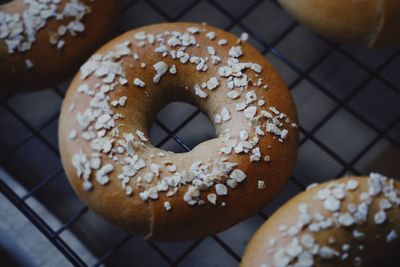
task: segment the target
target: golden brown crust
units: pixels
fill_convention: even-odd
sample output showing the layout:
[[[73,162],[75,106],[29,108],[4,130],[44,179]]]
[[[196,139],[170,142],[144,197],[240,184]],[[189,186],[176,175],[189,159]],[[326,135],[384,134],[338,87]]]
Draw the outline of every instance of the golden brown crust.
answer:
[[[398,26],[400,22],[400,1],[396,0],[334,0],[330,1],[316,0],[280,0],[280,2],[285,8],[291,14],[302,23],[306,25],[321,35],[336,41],[349,43],[362,44],[373,47],[385,45],[394,45],[399,44],[400,39],[400,31]]]
[[[326,218],[332,218],[332,212],[327,210],[324,206],[324,202],[316,199],[316,195],[320,190],[328,188],[333,185],[341,184],[345,185],[352,181],[357,181],[358,185],[356,189],[346,191],[346,197],[341,201],[340,214],[346,213],[350,203],[358,205],[363,192],[370,192],[370,177],[348,177],[321,184],[297,195],[281,207],[260,227],[247,246],[241,265],[242,267],[263,266],[276,267],[275,253],[281,249],[289,247],[294,238],[300,239],[305,236],[312,236],[319,248],[326,246],[335,250],[338,254],[329,259],[322,259],[317,250],[316,254],[313,258],[313,264],[304,266],[324,267],[343,266],[365,266],[369,267],[381,265],[386,266],[398,266],[392,259],[400,247],[400,239],[398,235],[400,231],[400,203],[394,204],[392,208],[385,210],[387,218],[384,223],[377,225],[374,217],[380,209],[380,201],[389,198],[382,193],[376,196],[372,196],[372,203],[368,208],[368,214],[366,222],[361,224],[356,223],[350,226],[337,225],[316,231],[310,231],[310,227],[305,227],[297,234],[293,236],[283,234],[286,230],[282,230],[282,224],[288,230],[299,222],[299,206],[305,203],[308,207],[308,213],[313,217],[318,212]],[[397,197],[400,197],[400,182],[395,182],[394,187],[397,191]],[[357,233],[365,236],[356,238]],[[390,185],[389,179],[384,184]],[[290,263],[296,263],[296,259]],[[284,264],[280,266],[288,266]]]
[[[346,42],[354,42],[359,43],[368,41],[370,34],[376,30],[379,23],[379,18],[377,12],[379,10],[381,1],[372,0],[335,0],[331,1],[315,0],[280,0],[280,3],[295,17],[304,24],[310,27],[317,32],[322,35],[337,41]]]
[[[68,34],[64,36],[65,44],[64,48],[58,49],[49,42],[49,35],[57,31],[58,27],[65,24],[68,20],[57,21],[54,19],[49,19],[44,28],[39,31],[36,36],[36,41],[28,52],[15,52],[9,55],[6,43],[0,38],[0,71],[2,74],[0,77],[0,94],[24,92],[34,90],[47,88],[56,84],[74,73],[78,68],[87,58],[105,39],[110,33],[119,10],[119,1],[111,0],[98,0],[94,1],[84,0],[80,1],[91,9],[90,13],[85,15],[81,22],[85,25],[85,31],[78,33],[75,37]],[[22,0],[17,0],[0,6],[0,12],[13,13],[18,13],[22,14],[26,7]],[[30,60],[33,64],[33,68],[27,68],[25,60]],[[67,0],[63,0],[60,4],[59,9],[63,8]]]
[[[62,114],[68,114],[72,102],[77,112],[83,112],[88,100],[81,97],[76,97],[78,92],[71,92],[75,90],[69,90],[64,100],[61,111],[59,126],[59,143],[60,153],[65,172],[74,189],[81,198],[84,199],[88,206],[100,215],[106,218],[112,222],[120,226],[129,230],[131,228],[143,233],[149,232],[149,227],[151,220],[151,210],[148,202],[144,202],[137,198],[128,198],[121,194],[120,185],[116,179],[110,183],[107,187],[98,186],[96,189],[89,193],[83,190],[81,180],[76,176],[76,172],[74,168],[71,164],[71,156],[78,151],[82,151],[85,153],[91,153],[91,149],[85,141],[81,139],[75,140],[71,148],[71,141],[69,137],[70,129],[76,129],[76,122],[74,117]],[[80,79],[75,78],[69,88],[76,88],[80,83]],[[102,161],[107,161],[106,157],[102,155]],[[121,221],[121,217],[126,218]]]
[[[262,73],[258,76],[268,85],[268,89],[252,86],[260,100],[262,98],[268,103],[262,108],[275,107],[290,118],[291,123],[285,123],[289,132],[286,140],[281,140],[272,134],[265,133],[258,143],[263,156],[270,155],[271,161],[250,162],[248,154],[236,154],[226,155],[228,162],[238,162],[238,167],[247,174],[246,180],[234,189],[229,189],[228,196],[218,196],[217,205],[210,204],[207,200],[207,194],[215,192],[214,187],[201,193],[201,197],[206,203],[202,206],[192,206],[183,200],[190,184],[180,185],[176,194],[168,198],[165,192],[160,192],[156,200],[141,200],[139,194],[142,189],[138,188],[137,176],[143,177],[147,173],[150,162],[162,166],[167,159],[176,165],[177,172],[182,173],[190,169],[194,162],[209,162],[224,157],[220,151],[222,144],[220,138],[209,140],[200,144],[190,152],[178,154],[159,150],[146,141],[146,147],[135,152],[147,163],[146,167],[138,172],[131,184],[134,189],[133,196],[125,196],[117,177],[122,167],[117,165],[110,175],[111,181],[104,187],[94,183],[91,192],[82,191],[82,182],[71,163],[71,157],[81,150],[89,156],[91,152],[90,144],[78,137],[74,142],[68,138],[70,130],[77,128],[75,115],[89,106],[91,98],[81,94],[77,90],[81,84],[95,85],[99,80],[92,76],[82,82],[79,72],[69,89],[62,107],[59,131],[60,148],[64,167],[71,183],[80,196],[88,205],[102,216],[135,234],[144,235],[149,239],[166,240],[187,240],[213,234],[226,228],[253,214],[274,198],[284,185],[293,168],[297,154],[298,134],[297,128],[290,125],[297,122],[296,112],[292,99],[282,79],[262,55],[246,43],[242,43],[243,56],[239,58],[241,62],[253,62],[262,65]],[[123,34],[101,48],[96,54],[104,54],[115,49],[117,45],[129,39],[131,50],[138,54],[140,59],[136,60],[131,56],[123,57],[120,62],[124,67],[128,84],[124,86],[118,85],[109,95],[110,99],[118,99],[127,96],[127,104],[123,107],[118,107],[118,112],[123,114],[127,120],[119,126],[120,133],[130,133],[140,129],[147,136],[154,117],[163,106],[172,101],[184,101],[199,106],[211,119],[225,107],[231,111],[231,119],[221,124],[214,123],[219,136],[227,127],[235,137],[240,130],[247,129],[250,136],[256,135],[249,120],[235,110],[236,102],[225,96],[228,91],[222,79],[218,88],[208,92],[208,97],[204,99],[195,96],[193,92],[194,86],[218,75],[218,70],[228,59],[228,50],[237,43],[238,38],[217,28],[191,23],[169,23],[148,26]],[[196,27],[206,31],[195,35],[200,47],[187,47],[186,51],[198,56],[207,55],[207,46],[212,45],[222,60],[220,64],[214,65],[208,62],[208,69],[205,73],[197,71],[192,63],[182,64],[177,60],[154,53],[155,45],[138,46],[134,37],[136,33],[143,32],[154,35],[168,31],[184,32],[190,27]],[[177,73],[164,75],[158,84],[153,83],[155,71],[152,66],[161,60],[169,66],[176,65]],[[226,46],[217,46],[217,40],[208,40],[204,34],[211,31],[215,32],[218,40],[224,38],[229,42]],[[146,83],[144,89],[133,85],[134,79],[138,77]],[[265,181],[267,187],[261,190],[257,187],[259,179]],[[167,211],[164,206],[165,201],[169,202],[173,209]],[[163,167],[160,176],[172,175]],[[250,79],[255,80],[256,76],[247,70]],[[102,162],[106,163],[111,161],[102,155]],[[75,107],[74,112],[68,111],[72,103]],[[154,187],[161,178],[151,181]],[[159,152],[165,153],[166,157],[157,157]],[[146,68],[139,67],[142,62],[146,62]]]

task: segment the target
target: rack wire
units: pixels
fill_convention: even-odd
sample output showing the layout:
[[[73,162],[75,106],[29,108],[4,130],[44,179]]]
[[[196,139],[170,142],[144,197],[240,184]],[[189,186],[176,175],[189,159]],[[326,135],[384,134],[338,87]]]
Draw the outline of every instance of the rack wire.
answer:
[[[324,47],[324,51],[312,62],[305,67],[301,62],[296,62],[284,53],[280,47],[281,43],[302,26],[292,20],[283,26],[276,26],[278,32],[273,40],[268,40],[254,28],[245,23],[244,19],[252,15],[262,5],[266,4],[281,12],[281,7],[276,0],[235,1],[197,0],[180,2],[182,8],[173,14],[159,1],[154,0],[148,1],[126,0],[124,2],[122,18],[132,16],[126,13],[137,5],[144,5],[158,16],[156,20],[167,21],[178,21],[191,19],[187,14],[195,12],[198,5],[205,5],[209,9],[225,17],[228,22],[224,27],[227,31],[243,30],[249,34],[252,42],[261,52],[283,69],[287,70],[296,77],[289,82],[289,89],[293,90],[305,83],[330,102],[331,109],[319,117],[317,122],[310,127],[300,126],[301,135],[300,149],[310,142],[318,149],[333,159],[336,165],[341,166],[331,175],[337,178],[348,173],[361,174],[357,164],[381,142],[389,143],[396,151],[400,150],[399,130],[400,126],[400,81],[392,78],[397,74],[386,75],[386,70],[396,63],[400,62],[400,50],[386,50],[378,53],[379,64],[372,64],[363,57],[343,46],[320,37],[314,36]],[[113,255],[117,253],[128,243],[135,238],[130,235],[123,236],[120,240],[101,255],[97,255],[99,260],[94,263],[85,262],[81,257],[62,237],[63,232],[72,228],[90,210],[86,207],[82,207],[71,216],[58,228],[52,227],[32,209],[27,201],[47,185],[62,175],[63,171],[60,164],[53,171],[42,178],[38,183],[31,185],[27,194],[20,196],[0,178],[0,189],[3,195],[39,229],[42,234],[75,266],[99,266],[113,262]],[[334,119],[338,114],[344,112],[354,118],[372,133],[372,137],[355,152],[350,156],[339,153],[332,145],[328,144],[320,132],[325,132],[328,123]],[[27,130],[27,134],[19,142],[12,145],[0,154],[0,165],[7,170],[11,168],[7,158],[35,138],[47,150],[59,159],[58,146],[44,134],[44,130],[58,121],[59,110],[39,125],[35,125],[28,119],[20,114],[12,104],[14,94],[0,98],[0,107]],[[370,83],[378,81],[393,96],[398,106],[394,108],[394,114],[384,126],[375,120],[370,118],[355,108],[353,102],[358,95],[367,90]],[[337,94],[315,77],[314,72],[321,68],[330,59],[337,55],[365,74],[343,97]],[[172,130],[160,120],[156,118],[155,122],[167,135],[158,142],[157,146],[161,147],[172,139],[184,149],[188,151],[192,148],[177,134],[201,113],[197,108]],[[147,241],[149,248],[158,254],[164,261],[163,265],[176,266],[181,265],[206,239],[200,239],[190,243],[178,256],[173,257],[166,252],[159,243]],[[239,263],[242,257],[223,237],[216,235],[210,238],[232,258],[233,262]],[[289,180],[298,191],[303,190],[309,182],[297,171]],[[51,90],[62,100],[65,91],[59,85]],[[232,12],[227,3],[236,4],[236,2],[243,2],[239,6],[240,12]],[[268,211],[262,210],[258,215],[262,221],[268,219]],[[116,33],[120,33],[126,29],[120,23]],[[375,106],[374,109],[385,109],[385,106]],[[149,17],[145,23],[154,22]],[[269,21],[265,17],[265,23],[275,23]],[[12,163],[18,166],[18,161]]]

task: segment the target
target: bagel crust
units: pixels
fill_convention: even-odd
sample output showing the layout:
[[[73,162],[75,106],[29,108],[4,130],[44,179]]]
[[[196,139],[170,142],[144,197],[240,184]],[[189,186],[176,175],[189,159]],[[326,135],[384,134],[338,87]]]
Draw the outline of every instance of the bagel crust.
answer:
[[[32,90],[43,89],[56,84],[74,73],[79,67],[101,43],[112,28],[119,9],[119,0],[61,0],[57,1],[21,0],[15,0],[0,6],[0,94],[24,92]]]
[[[121,35],[104,46],[84,64],[70,86],[62,107],[59,128],[60,147],[63,164],[70,182],[81,198],[96,212],[110,221],[137,235],[144,235],[147,239],[170,240],[187,240],[207,236],[227,228],[253,214],[273,199],[285,184],[294,166],[298,143],[298,133],[296,111],[290,94],[281,78],[261,54],[246,42],[246,33],[239,38],[214,27],[192,23],[167,23],[147,26]],[[159,110],[172,101],[183,101],[198,106],[212,120],[218,137],[199,144],[190,152],[177,154],[154,147],[147,138],[153,120]]]
[[[323,36],[339,42],[368,45],[370,47],[375,47],[393,45],[400,45],[400,0],[301,0],[279,0],[283,7],[299,21]]]
[[[366,267],[381,266],[395,267],[399,265],[394,259],[400,248],[400,182],[388,178],[376,173],[371,173],[369,177],[348,177],[312,186],[308,190],[297,195],[274,213],[255,234],[246,249],[241,265],[243,267],[257,266],[268,267],[290,267],[298,266],[307,267],[362,266]]]

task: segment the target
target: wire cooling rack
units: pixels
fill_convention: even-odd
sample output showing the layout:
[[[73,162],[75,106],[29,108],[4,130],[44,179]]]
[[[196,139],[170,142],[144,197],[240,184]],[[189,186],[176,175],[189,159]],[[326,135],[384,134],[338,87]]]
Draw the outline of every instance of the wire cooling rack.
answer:
[[[292,92],[299,111],[301,137],[298,164],[285,191],[270,205],[253,217],[215,236],[190,242],[174,243],[162,243],[147,241],[127,234],[102,221],[78,200],[68,185],[60,163],[57,142],[57,126],[60,106],[69,82],[45,91],[24,95],[0,97],[0,119],[2,126],[0,133],[0,165],[28,190],[24,195],[18,194],[4,179],[0,179],[0,188],[3,195],[38,228],[69,262],[76,266],[127,265],[146,266],[235,266],[240,262],[242,253],[249,238],[268,216],[287,199],[310,184],[349,174],[365,174],[372,170],[379,171],[393,177],[400,177],[399,157],[400,153],[400,50],[391,48],[370,50],[339,45],[316,35],[297,23],[284,12],[276,1],[249,0],[167,1],[160,0],[144,1],[125,0],[115,34],[146,24],[167,21],[189,21],[206,22],[237,34],[244,31],[250,35],[250,42],[264,54],[283,76]],[[178,152],[190,150],[195,144],[212,136],[212,131],[205,125],[206,132],[193,138],[193,127],[200,122],[211,125],[197,108],[187,105],[167,106],[168,111],[160,112],[153,126],[151,140],[158,146]],[[90,262],[75,248],[64,239],[63,234],[67,231],[73,232],[97,257],[96,262]],[[60,219],[60,225],[52,225],[39,215],[29,203],[30,198],[36,198]],[[171,123],[171,114],[178,119]]]

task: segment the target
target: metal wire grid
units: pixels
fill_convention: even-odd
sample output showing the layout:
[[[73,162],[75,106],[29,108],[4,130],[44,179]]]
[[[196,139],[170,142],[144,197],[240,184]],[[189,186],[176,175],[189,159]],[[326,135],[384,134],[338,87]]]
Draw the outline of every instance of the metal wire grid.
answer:
[[[315,126],[308,130],[300,126],[302,137],[300,147],[310,140],[329,155],[341,165],[341,169],[334,177],[339,177],[347,173],[360,174],[355,165],[375,145],[381,140],[385,140],[393,146],[400,148],[399,141],[388,133],[400,124],[400,114],[396,115],[394,119],[382,129],[354,109],[349,103],[371,80],[378,80],[397,95],[400,95],[400,87],[381,75],[381,71],[399,57],[400,50],[397,50],[376,68],[372,68],[339,45],[318,36],[329,48],[312,64],[306,68],[300,67],[276,47],[284,38],[298,27],[298,23],[294,22],[282,29],[280,33],[272,42],[268,42],[251,28],[245,25],[242,20],[267,0],[256,0],[244,9],[239,16],[233,15],[225,6],[216,0],[207,0],[208,4],[230,19],[230,24],[224,29],[231,32],[234,27],[239,27],[248,33],[252,39],[262,46],[261,53],[272,55],[298,75],[289,85],[291,90],[302,82],[307,81],[336,104]],[[0,188],[3,195],[19,209],[58,249],[74,266],[87,266],[86,262],[62,239],[61,234],[88,212],[88,208],[84,207],[70,218],[59,229],[53,229],[25,202],[47,184],[57,177],[64,171],[60,168],[48,176],[45,177],[24,196],[19,196],[0,178]],[[349,160],[344,158],[314,135],[340,110],[344,110],[359,120],[375,133],[375,137],[354,156]],[[311,73],[321,65],[323,61],[330,57],[334,53],[338,53],[369,74],[343,99],[337,96],[312,77]],[[59,157],[58,148],[43,135],[42,130],[56,121],[59,116],[58,112],[38,127],[34,126],[25,118],[18,113],[10,103],[14,96],[10,95],[0,99],[0,105],[25,127],[29,130],[29,134],[20,142],[11,147],[7,152],[3,153],[0,159],[0,165],[3,166],[6,158],[33,138],[37,138],[43,146],[47,147],[53,154]],[[179,125],[171,131],[162,121],[156,119],[155,123],[167,133],[166,137],[156,145],[161,147],[171,139],[177,142],[184,150],[188,151],[192,148],[176,134],[182,129],[201,112],[197,109],[191,114]],[[174,260],[154,242],[148,241],[149,246],[156,252],[171,266],[177,266],[195,249],[202,243],[203,239],[196,240]],[[177,15],[171,16],[153,0],[145,2],[166,21],[179,21],[203,1],[195,0],[186,5]],[[99,266],[103,264],[132,239],[132,235],[127,235],[100,257],[97,263],[91,266]],[[227,243],[217,236],[212,236],[214,241],[238,262],[242,259]],[[302,191],[306,185],[298,178],[293,176],[289,179]],[[125,0],[123,11],[127,10],[139,1],[135,0]],[[56,86],[53,90],[60,98],[64,98],[64,91]],[[258,214],[264,220],[268,218],[263,211]],[[279,4],[274,0],[270,0],[273,4],[280,8]]]

